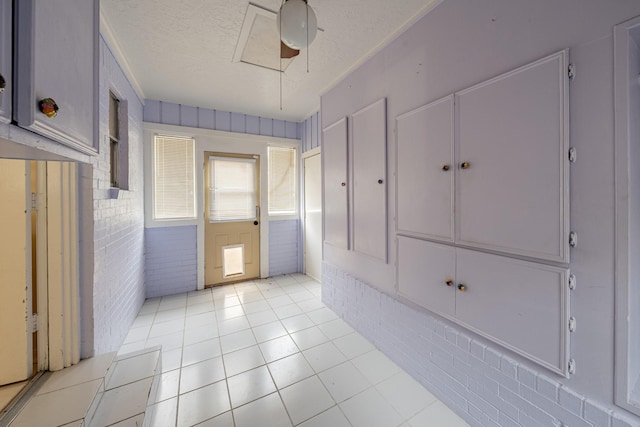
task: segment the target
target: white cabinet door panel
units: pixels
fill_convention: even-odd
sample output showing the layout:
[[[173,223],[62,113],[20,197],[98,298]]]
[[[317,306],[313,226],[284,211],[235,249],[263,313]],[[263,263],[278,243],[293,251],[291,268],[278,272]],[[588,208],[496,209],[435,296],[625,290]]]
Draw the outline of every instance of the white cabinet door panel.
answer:
[[[397,224],[398,232],[447,241],[453,241],[453,193],[454,189],[453,144],[453,95],[442,99],[397,117]]]
[[[324,242],[345,249],[349,249],[348,202],[347,161],[347,119],[343,118],[323,130],[322,156],[323,160],[324,220]]]
[[[386,262],[387,254],[386,154],[386,101],[382,99],[360,110],[352,115],[352,134],[353,214],[353,234],[354,250]]]
[[[456,279],[458,284],[465,284],[466,290],[456,292],[455,309],[457,321],[469,328],[562,375],[566,375],[568,358],[568,270],[470,250],[456,249]]]
[[[568,80],[567,75],[568,53],[564,51],[541,60],[456,94],[457,186],[456,212],[458,216],[457,241],[463,244],[554,261],[569,262],[568,235]],[[469,169],[461,169],[462,162],[469,162]]]
[[[398,236],[398,291],[400,295],[436,313],[452,318],[455,310],[455,259],[455,248],[426,241],[407,237]],[[452,284],[446,284],[449,279]]]
[[[98,2],[94,0],[20,0],[18,8],[18,44],[21,55],[17,56],[17,64],[19,75],[16,97],[16,118],[19,125],[88,154],[97,152],[94,129],[96,114],[97,75],[96,68],[98,32]],[[40,111],[38,103],[45,98],[53,98],[59,108],[56,117],[49,118]]]
[[[11,119],[12,89],[13,82],[12,79],[12,0],[0,0],[0,74],[4,80],[6,86],[3,93],[0,96],[0,122],[10,123]]]

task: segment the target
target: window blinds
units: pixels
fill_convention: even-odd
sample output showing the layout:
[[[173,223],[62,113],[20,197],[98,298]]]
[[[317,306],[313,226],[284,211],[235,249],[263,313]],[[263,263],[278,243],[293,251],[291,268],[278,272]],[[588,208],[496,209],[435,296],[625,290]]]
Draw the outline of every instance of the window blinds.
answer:
[[[253,220],[256,215],[256,159],[211,157],[209,161],[210,180],[209,185],[210,196],[209,221],[230,221]]]
[[[268,178],[269,182],[268,205],[270,215],[277,215],[294,214],[297,212],[296,205],[296,150],[292,148],[269,147],[268,156]]]
[[[194,139],[164,136],[155,136],[154,141],[154,219],[163,219],[195,218],[195,173],[194,154],[195,144]]]

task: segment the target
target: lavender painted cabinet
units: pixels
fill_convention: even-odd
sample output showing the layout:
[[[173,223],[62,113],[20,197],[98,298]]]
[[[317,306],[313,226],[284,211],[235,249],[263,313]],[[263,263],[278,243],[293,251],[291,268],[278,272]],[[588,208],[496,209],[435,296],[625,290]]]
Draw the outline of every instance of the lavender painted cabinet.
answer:
[[[398,294],[431,311],[449,319],[561,375],[567,375],[569,347],[568,336],[569,306],[568,269],[524,261],[398,235]]]
[[[11,119],[12,87],[12,19],[12,0],[0,0],[0,81],[4,81],[5,87],[0,96],[0,122],[9,123]]]
[[[397,169],[397,231],[402,234],[428,238],[436,240],[452,242],[454,235],[453,204],[454,184],[453,128],[454,120],[454,100],[452,95],[396,117],[397,141],[397,164],[402,166]]]
[[[14,56],[17,76],[14,86],[14,117],[18,125],[45,136],[86,154],[95,154],[98,145],[96,140],[97,96],[97,70],[99,22],[99,8],[97,0],[22,0],[17,2],[15,35],[18,55]],[[59,109],[55,117],[48,117],[40,111],[39,100],[52,97]]]
[[[354,250],[382,261],[387,262],[387,221],[386,145],[386,100],[382,99],[352,114],[352,172],[353,242]]]
[[[324,242],[343,249],[349,249],[348,189],[347,164],[348,135],[347,118],[343,118],[323,130],[323,148],[321,152],[323,167],[323,182],[324,204],[323,208],[324,224]]]
[[[569,218],[568,51],[562,51],[455,94],[456,182],[456,241],[464,245],[557,262],[569,263]]]

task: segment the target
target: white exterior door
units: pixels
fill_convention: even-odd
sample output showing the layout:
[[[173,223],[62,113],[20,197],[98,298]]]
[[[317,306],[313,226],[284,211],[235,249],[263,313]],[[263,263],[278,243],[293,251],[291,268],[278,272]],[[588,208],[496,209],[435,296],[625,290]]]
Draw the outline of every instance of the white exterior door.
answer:
[[[305,273],[317,280],[321,280],[322,260],[322,207],[321,156],[319,153],[304,159],[304,216],[305,220],[304,237],[304,263]]]

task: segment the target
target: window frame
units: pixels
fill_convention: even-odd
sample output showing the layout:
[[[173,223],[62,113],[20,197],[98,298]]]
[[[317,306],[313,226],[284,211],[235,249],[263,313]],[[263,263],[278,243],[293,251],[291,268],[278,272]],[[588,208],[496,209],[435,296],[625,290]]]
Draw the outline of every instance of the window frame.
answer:
[[[128,101],[118,93],[115,89],[111,88],[108,92],[108,114],[109,120],[106,141],[109,164],[109,185],[111,189],[118,190],[130,190],[129,163],[129,145],[128,132],[129,128],[128,105]],[[115,119],[116,135],[112,135],[112,119]],[[112,100],[115,101],[116,111],[112,110]]]
[[[267,186],[266,202],[267,208],[267,215],[270,220],[286,220],[299,219],[300,213],[300,193],[301,189],[300,168],[300,152],[299,147],[293,146],[287,146],[272,144],[267,145],[267,175],[268,179]],[[294,190],[294,212],[290,213],[272,213],[269,208],[270,186],[269,180],[270,176],[269,158],[271,149],[284,150],[293,150],[294,154],[294,160],[295,162],[293,174],[295,187]]]

